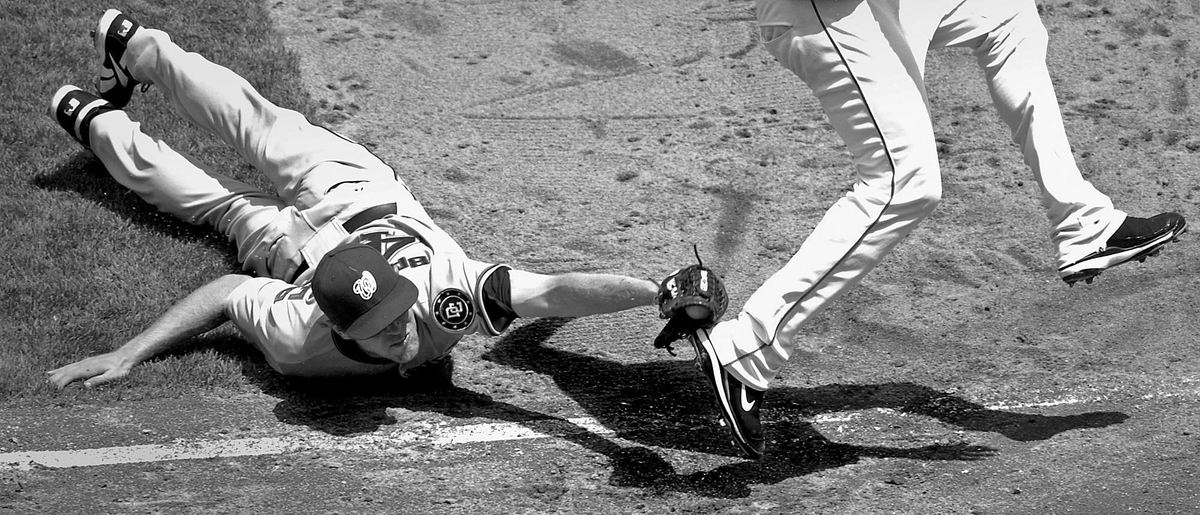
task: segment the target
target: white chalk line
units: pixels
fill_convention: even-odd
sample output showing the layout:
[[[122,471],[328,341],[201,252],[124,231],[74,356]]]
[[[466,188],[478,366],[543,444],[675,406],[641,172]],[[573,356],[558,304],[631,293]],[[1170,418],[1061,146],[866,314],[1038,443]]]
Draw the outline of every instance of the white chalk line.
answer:
[[[579,417],[564,420],[550,419],[500,423],[487,423],[459,426],[439,426],[430,424],[416,430],[341,437],[318,433],[290,436],[229,439],[179,440],[168,443],[67,450],[31,451],[0,453],[0,468],[27,470],[38,468],[71,468],[171,461],[275,455],[308,451],[371,451],[385,453],[423,444],[436,446],[525,440],[584,433],[608,436],[616,433],[591,417]],[[1032,402],[983,405],[986,410],[1014,410],[1103,403],[1112,399],[1113,395],[1069,396]],[[844,423],[861,418],[862,412],[819,414],[810,420],[815,424]],[[1200,388],[1191,388],[1175,391],[1164,391],[1138,396],[1142,401],[1180,397],[1200,397]],[[869,410],[882,413],[904,415],[898,411],[883,407]]]
[[[982,405],[982,409],[994,411],[1007,411],[1075,405],[1097,404],[1112,401],[1116,395],[1111,393],[1106,395],[1082,396],[1070,395],[1053,399],[1019,403],[997,403]],[[1161,391],[1135,396],[1141,400],[1159,400],[1180,397],[1200,397],[1200,388],[1192,387],[1171,391]],[[813,416],[811,420],[814,424],[831,423],[842,423],[860,419],[862,413],[832,413]],[[903,415],[902,412],[887,407],[871,408],[874,412]],[[1186,380],[1182,382],[1193,383]]]
[[[564,420],[545,419],[516,423],[491,423],[446,427],[430,427],[423,431],[397,431],[388,433],[340,437],[319,433],[292,436],[248,438],[221,440],[179,440],[169,443],[68,450],[0,453],[0,467],[21,470],[40,468],[65,468],[185,460],[257,456],[309,451],[368,451],[381,452],[394,451],[420,444],[438,446],[523,440],[589,432],[599,435],[610,435],[614,432],[588,416]]]

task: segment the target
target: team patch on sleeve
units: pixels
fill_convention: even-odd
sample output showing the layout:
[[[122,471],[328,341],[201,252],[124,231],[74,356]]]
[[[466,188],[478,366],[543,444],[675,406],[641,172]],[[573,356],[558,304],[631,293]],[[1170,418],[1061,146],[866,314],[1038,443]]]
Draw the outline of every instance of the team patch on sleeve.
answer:
[[[440,326],[449,331],[454,332],[462,331],[471,326],[475,318],[475,310],[471,298],[460,289],[450,288],[441,291],[433,302],[432,309],[435,319]]]

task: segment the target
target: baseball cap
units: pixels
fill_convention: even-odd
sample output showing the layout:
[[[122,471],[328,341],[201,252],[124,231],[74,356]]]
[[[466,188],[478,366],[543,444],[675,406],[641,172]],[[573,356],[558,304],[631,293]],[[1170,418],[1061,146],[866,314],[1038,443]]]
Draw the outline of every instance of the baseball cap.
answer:
[[[333,324],[351,339],[365,339],[378,333],[394,321],[414,304],[418,296],[417,288],[413,283],[398,274],[377,250],[362,244],[348,244],[333,249],[324,256],[314,271],[312,286],[316,302]]]

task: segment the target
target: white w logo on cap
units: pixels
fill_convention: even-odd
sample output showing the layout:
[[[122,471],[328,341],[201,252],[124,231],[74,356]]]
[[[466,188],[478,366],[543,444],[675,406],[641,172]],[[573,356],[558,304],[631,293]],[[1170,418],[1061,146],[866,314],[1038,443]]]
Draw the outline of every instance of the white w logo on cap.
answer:
[[[353,292],[360,296],[364,300],[370,300],[377,289],[377,285],[374,276],[368,271],[363,271],[362,275],[353,285]]]

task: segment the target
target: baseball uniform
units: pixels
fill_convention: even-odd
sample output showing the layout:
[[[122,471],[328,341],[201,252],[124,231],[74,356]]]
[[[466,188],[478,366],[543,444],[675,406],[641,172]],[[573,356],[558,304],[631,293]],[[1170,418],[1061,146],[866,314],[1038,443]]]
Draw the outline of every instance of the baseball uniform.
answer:
[[[95,116],[90,125],[90,147],[117,181],[156,207],[192,223],[208,223],[236,243],[244,268],[260,275],[236,288],[225,301],[225,312],[243,334],[263,351],[269,363],[283,374],[302,376],[338,376],[375,373],[397,367],[403,371],[445,355],[466,334],[498,335],[516,317],[509,304],[508,266],[472,261],[449,235],[436,225],[393,170],[363,146],[328,129],[311,124],[300,113],[279,107],[262,97],[245,79],[197,54],[183,51],[162,31],[135,26],[121,61],[132,79],[157,86],[176,111],[230,145],[271,180],[278,193],[270,193],[204,168],[162,141],[149,137],[120,109]],[[407,314],[407,330],[396,334],[397,353],[386,360],[365,353],[353,342],[341,338],[313,299],[311,284],[313,270],[327,251],[354,241],[377,249],[395,270],[419,288],[419,299]]]

